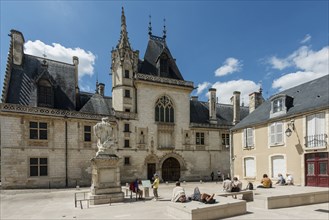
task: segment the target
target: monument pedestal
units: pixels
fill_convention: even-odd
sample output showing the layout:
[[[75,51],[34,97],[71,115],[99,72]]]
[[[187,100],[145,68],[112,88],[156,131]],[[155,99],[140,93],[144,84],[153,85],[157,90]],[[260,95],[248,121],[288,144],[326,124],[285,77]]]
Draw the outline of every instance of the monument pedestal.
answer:
[[[116,155],[112,154],[98,154],[97,156],[91,159],[92,167],[92,183],[91,187],[90,204],[93,205],[121,202],[124,200],[124,194],[121,189],[120,178],[120,169],[118,163],[119,159]]]

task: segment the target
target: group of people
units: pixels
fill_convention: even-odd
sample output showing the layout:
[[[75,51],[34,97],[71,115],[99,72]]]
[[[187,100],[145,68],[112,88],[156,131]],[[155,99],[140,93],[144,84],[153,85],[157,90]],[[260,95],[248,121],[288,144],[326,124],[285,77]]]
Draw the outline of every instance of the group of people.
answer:
[[[278,179],[276,183],[274,184],[279,185],[294,185],[294,183],[292,175],[288,173],[286,175],[286,180],[281,173],[278,173]],[[272,188],[272,182],[270,178],[269,178],[267,174],[263,174],[263,177],[261,181],[261,185],[257,186],[257,188]]]
[[[210,194],[205,193],[201,193],[198,187],[195,187],[193,194],[187,197],[187,196],[183,187],[181,185],[180,187],[180,182],[176,182],[176,185],[174,189],[173,189],[171,201],[174,202],[182,202],[191,201],[189,200],[199,201],[205,203],[214,203],[216,202],[214,198],[213,198],[215,194],[210,195]]]
[[[175,188],[173,189],[171,201],[174,202],[185,202],[191,200],[200,201],[206,203],[215,203],[214,194],[211,195],[206,193],[200,193],[199,188],[195,187],[193,195],[187,196],[185,190],[180,184],[180,182],[176,182]],[[223,182],[223,191],[228,192],[240,192],[242,189],[242,182],[235,176],[232,181],[228,176]],[[279,185],[294,185],[292,175],[287,173],[286,175],[286,179],[284,179],[281,173],[279,173],[277,182],[274,184]],[[154,174],[154,180],[152,184],[154,199],[156,202],[159,198],[158,193],[158,189],[160,181],[158,174]],[[257,186],[257,188],[272,188],[272,180],[265,173],[261,181],[261,185]],[[138,187],[141,181],[137,179],[133,183],[133,191],[142,199],[143,191]]]

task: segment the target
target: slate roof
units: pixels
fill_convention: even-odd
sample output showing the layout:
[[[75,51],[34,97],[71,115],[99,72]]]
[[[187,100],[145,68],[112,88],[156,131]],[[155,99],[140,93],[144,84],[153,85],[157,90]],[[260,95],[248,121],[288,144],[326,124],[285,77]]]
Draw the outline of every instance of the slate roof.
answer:
[[[53,87],[55,96],[54,99],[54,108],[63,109],[74,110],[76,106],[75,101],[75,84],[74,65],[34,56],[26,54],[24,54],[22,67],[12,64],[10,75],[10,81],[8,86],[8,90],[4,98],[4,102],[8,103],[24,105],[37,106],[37,82],[40,78],[45,78],[49,80]],[[46,65],[44,65],[44,60],[46,61]]]
[[[324,76],[316,79],[297,86],[283,91],[275,95],[283,94],[292,97],[293,99],[292,107],[290,107],[285,115],[274,118],[270,118],[271,103],[270,99],[266,101],[245,118],[239,123],[230,130],[236,130],[264,123],[271,120],[278,120],[282,118],[293,117],[293,116],[313,110],[328,109],[329,107],[329,74]]]
[[[179,70],[176,64],[175,60],[172,56],[164,38],[159,37],[151,35],[150,36],[144,57],[144,61],[140,61],[139,68],[139,72],[142,73],[152,75],[169,78],[173,79],[184,80],[184,79]],[[165,76],[162,72],[160,75],[160,71],[159,66],[157,66],[157,62],[159,58],[164,52],[169,58],[168,67],[169,65],[169,73],[165,74]]]
[[[112,115],[112,98],[110,97],[103,96],[99,94],[84,93],[80,93],[80,100],[81,100],[85,103],[81,103],[83,104],[83,106],[80,110],[80,112],[96,114],[103,115]],[[88,101],[85,100],[89,99],[88,100]]]
[[[190,103],[190,122],[192,123],[205,124],[209,124],[209,106],[208,102],[204,102],[195,100],[191,100]],[[217,125],[222,126],[233,126],[233,106],[228,104],[221,104],[217,103],[216,109]],[[244,106],[240,106],[240,120],[241,120],[247,116],[249,112],[249,108]]]

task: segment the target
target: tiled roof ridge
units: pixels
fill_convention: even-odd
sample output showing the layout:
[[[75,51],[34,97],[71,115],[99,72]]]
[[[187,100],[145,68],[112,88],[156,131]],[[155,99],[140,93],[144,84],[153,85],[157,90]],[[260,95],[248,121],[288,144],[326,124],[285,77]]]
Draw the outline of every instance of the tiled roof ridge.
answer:
[[[24,55],[40,59],[50,61],[56,63],[64,64],[69,65],[74,67],[74,64],[72,63],[67,63],[63,61],[60,61],[47,58],[41,57],[35,55],[29,54],[24,54]]]

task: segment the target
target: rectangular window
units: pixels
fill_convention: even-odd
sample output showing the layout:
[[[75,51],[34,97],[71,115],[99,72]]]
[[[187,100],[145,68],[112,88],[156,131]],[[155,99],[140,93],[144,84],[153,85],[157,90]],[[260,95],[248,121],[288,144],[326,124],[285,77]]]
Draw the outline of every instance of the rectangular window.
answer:
[[[126,98],[130,98],[130,90],[125,90],[125,96]]]
[[[130,132],[130,128],[129,124],[124,124],[124,132]]]
[[[30,158],[30,176],[47,176],[48,174],[48,159],[46,158]]]
[[[129,75],[129,70],[125,70],[124,78],[125,77],[126,78],[130,78]]]
[[[204,145],[204,133],[202,132],[196,132],[196,145]]]
[[[124,157],[124,165],[130,165],[130,157]]]
[[[84,141],[87,142],[91,142],[91,126],[84,126]]]
[[[322,147],[326,146],[326,139],[325,126],[326,128],[325,121],[325,113],[319,113],[313,115],[307,116],[307,138],[306,136],[307,147],[311,147],[309,148],[316,147]]]
[[[39,85],[38,88],[38,106],[51,107],[52,105],[52,91],[51,87],[43,86]]]
[[[128,140],[124,140],[124,146],[125,148],[129,148],[130,146],[129,147],[130,142],[129,144],[130,141]]]
[[[244,173],[245,177],[249,178],[247,177],[254,178],[256,175],[256,170],[255,161],[253,157],[247,157],[249,158],[244,158]]]
[[[281,122],[276,122],[271,124],[269,129],[270,133],[270,139],[269,137],[270,143],[271,147],[272,146],[280,144],[284,143],[283,142],[283,123]]]
[[[230,144],[230,138],[229,134],[222,134],[222,145],[225,146],[229,146]]]
[[[130,109],[129,108],[125,108],[125,112],[130,112]]]
[[[253,128],[248,128],[244,129],[244,146],[245,148],[252,147],[254,145],[253,140]]]
[[[279,99],[277,99],[273,101],[273,113],[279,112],[283,110],[283,99],[281,98]]]
[[[30,139],[43,140],[47,140],[47,123],[43,122],[30,122],[29,126],[30,134]]]

